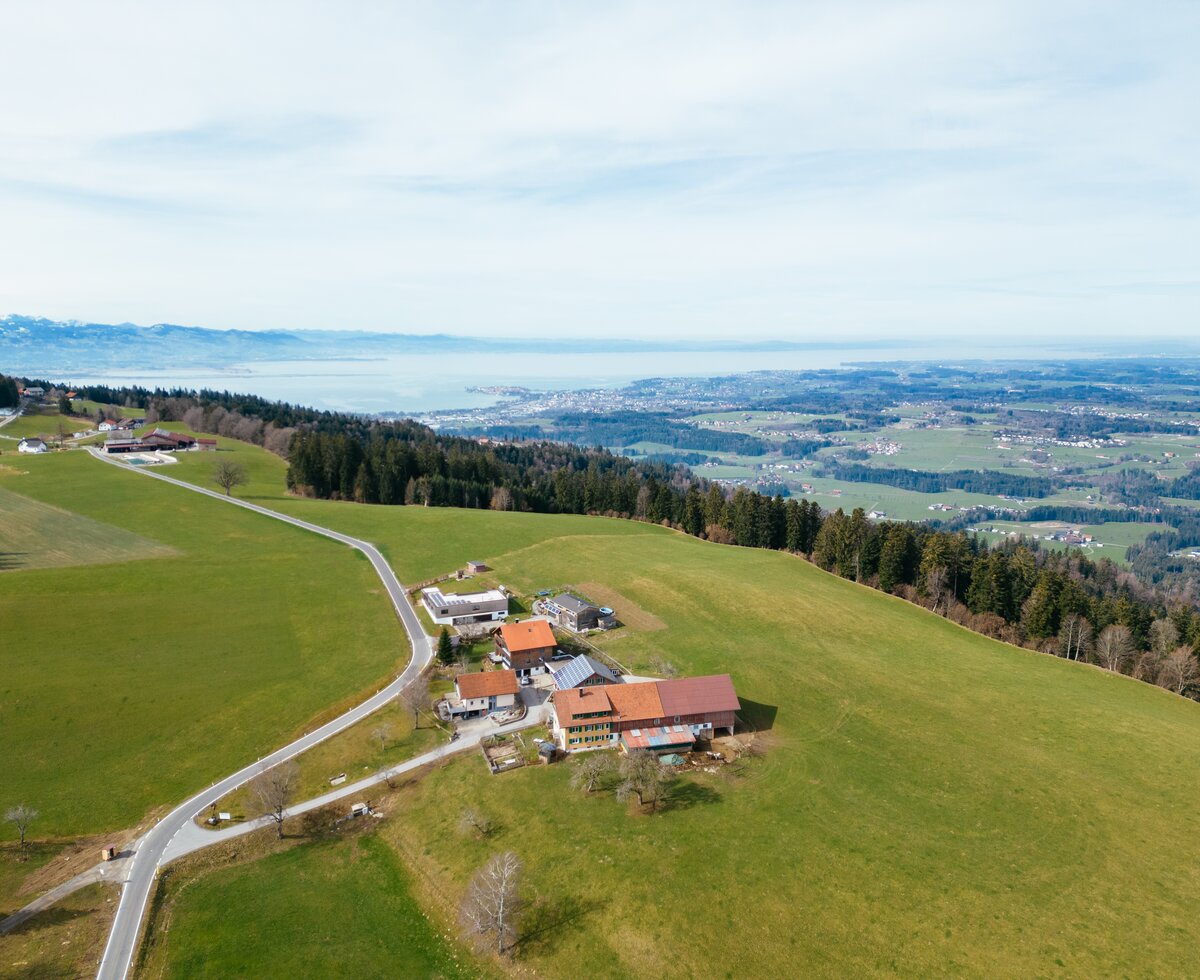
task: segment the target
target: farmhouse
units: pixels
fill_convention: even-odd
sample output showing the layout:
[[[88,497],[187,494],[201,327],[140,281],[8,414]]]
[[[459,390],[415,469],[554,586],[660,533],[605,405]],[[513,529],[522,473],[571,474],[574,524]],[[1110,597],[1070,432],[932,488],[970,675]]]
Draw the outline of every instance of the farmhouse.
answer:
[[[627,752],[639,749],[661,752],[689,750],[697,738],[708,739],[718,730],[733,731],[736,713],[741,708],[728,674],[659,681],[598,685],[556,691],[554,696],[553,735],[564,750],[618,747]]]
[[[542,602],[545,613],[559,626],[575,632],[583,632],[590,629],[603,628],[610,628],[616,624],[611,610],[602,609],[570,593],[564,593]]]
[[[484,592],[456,594],[445,594],[436,586],[422,589],[422,602],[434,622],[439,625],[457,625],[468,623],[503,620],[508,614],[508,595],[500,590],[491,590]]]
[[[552,673],[554,685],[557,690],[563,690],[599,684],[612,684],[620,682],[618,678],[608,667],[586,654],[577,656],[565,662],[551,662],[548,666]]]
[[[496,638],[496,651],[507,668],[514,669],[520,677],[544,673],[546,661],[551,660],[556,648],[556,642],[550,624],[542,620],[531,620],[526,622],[509,623],[501,627]]]
[[[465,718],[483,716],[514,707],[519,690],[519,684],[516,673],[512,670],[495,670],[483,672],[460,674],[455,681],[455,695],[446,699],[447,711],[452,718]]]
[[[35,454],[45,453],[49,451],[47,444],[42,439],[33,437],[28,437],[20,440],[18,444],[18,451],[22,453]]]
[[[141,436],[143,445],[149,450],[185,450],[193,448],[196,444],[196,440],[189,435],[173,432],[156,427],[151,433]]]
[[[109,454],[120,453],[142,452],[149,451],[158,447],[145,445],[142,440],[134,436],[110,431],[104,444],[104,451]]]

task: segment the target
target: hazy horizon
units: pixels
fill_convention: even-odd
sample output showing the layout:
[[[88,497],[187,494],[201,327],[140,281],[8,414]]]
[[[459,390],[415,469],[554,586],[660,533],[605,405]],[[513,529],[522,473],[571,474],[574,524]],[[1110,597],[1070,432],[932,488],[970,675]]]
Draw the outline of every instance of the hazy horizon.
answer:
[[[994,336],[1117,341],[1126,336],[1190,339],[1200,312],[1197,132],[1186,124],[1200,95],[1200,70],[1192,51],[1200,8],[1183,3],[815,4],[450,5],[277,3],[176,7],[73,3],[0,10],[0,81],[14,94],[0,120],[0,308],[59,319],[263,330],[329,329],[517,337],[668,337],[859,341]]]

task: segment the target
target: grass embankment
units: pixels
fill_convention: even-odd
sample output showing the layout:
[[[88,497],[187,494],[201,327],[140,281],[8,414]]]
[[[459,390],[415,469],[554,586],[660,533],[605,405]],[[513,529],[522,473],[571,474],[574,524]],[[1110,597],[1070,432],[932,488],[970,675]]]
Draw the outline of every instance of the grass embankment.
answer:
[[[54,906],[0,939],[0,978],[61,978],[94,976],[99,965],[110,923],[115,913],[120,893],[115,886],[100,883],[90,885],[66,897]]]
[[[44,525],[44,549],[57,553],[77,547],[79,521],[96,522],[120,537],[144,539],[175,553],[175,557],[5,572],[0,598],[5,653],[0,721],[8,768],[1,803],[27,802],[42,812],[32,831],[37,838],[119,829],[137,822],[153,806],[172,803],[283,743],[317,713],[388,678],[409,657],[407,643],[377,578],[362,556],[336,543],[108,465],[79,452],[32,458],[0,469],[0,489],[80,517]]]
[[[164,942],[152,947],[137,974],[141,977],[431,977],[452,978],[478,975],[476,970],[460,960],[461,951],[438,932],[411,895],[409,874],[396,854],[381,839],[368,832],[275,851],[253,864],[223,868],[199,879],[182,874],[178,882],[168,879],[156,901],[156,917],[168,917],[172,924]]]
[[[529,768],[492,778],[473,756],[436,769],[403,790],[379,833],[413,866],[419,894],[448,926],[469,876],[491,853],[510,847],[523,857],[540,906],[521,954],[525,966],[549,975],[770,975],[780,972],[835,974],[904,973],[1185,975],[1191,973],[1200,932],[1200,865],[1188,858],[1200,833],[1192,774],[1200,764],[1200,706],[1135,681],[991,642],[898,600],[839,580],[787,555],[717,546],[649,527],[612,534],[614,522],[501,514],[324,504],[324,521],[389,545],[393,562],[410,579],[478,556],[516,590],[586,579],[666,628],[621,630],[600,642],[635,669],[662,655],[690,674],[730,671],[745,709],[773,746],[742,778],[723,771],[686,780],[664,813],[634,817],[607,793],[586,797],[568,788],[569,765]],[[213,911],[225,901],[216,889],[181,898],[173,927],[202,916],[205,926],[182,944],[252,942],[269,933]],[[244,909],[269,899],[280,878],[262,863],[235,870]],[[499,829],[486,842],[462,837],[454,825],[468,802],[491,816]],[[366,918],[345,923],[364,945],[376,942],[380,924]],[[321,851],[303,847],[293,859],[310,874],[324,874]],[[423,544],[416,552],[400,547],[409,537]]]

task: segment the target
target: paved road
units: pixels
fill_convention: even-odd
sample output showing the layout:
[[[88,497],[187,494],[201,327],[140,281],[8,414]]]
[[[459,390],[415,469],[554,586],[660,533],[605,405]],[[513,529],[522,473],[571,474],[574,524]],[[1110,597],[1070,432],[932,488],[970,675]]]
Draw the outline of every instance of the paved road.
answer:
[[[218,782],[180,804],[135,843],[133,858],[98,973],[99,980],[125,980],[137,947],[140,929],[157,871],[172,840],[199,813],[257,775],[262,770],[296,756],[363,719],[396,697],[431,661],[434,647],[408,600],[406,592],[379,551],[368,542],[155,472],[145,467],[131,467],[92,448],[91,454],[105,463],[223,501],[338,541],[362,552],[368,558],[383,583],[412,644],[413,656],[403,673],[374,696],[325,725]]]
[[[23,406],[20,406],[10,415],[0,418],[0,428],[4,427],[14,420],[22,415],[24,410]],[[2,435],[0,438],[10,439],[16,441],[20,440],[16,437]]]
[[[510,733],[535,726],[541,719],[540,712],[531,711],[524,719],[502,726],[496,726],[489,730],[481,730],[470,736],[442,744],[423,754],[312,799],[296,804],[285,811],[286,817],[294,817],[349,797],[355,797],[354,802],[367,802],[369,798],[367,791],[380,783],[447,757],[477,749],[482,738],[495,734]],[[274,820],[269,815],[215,830],[205,829],[191,821],[179,828],[165,850],[160,863],[166,863],[198,850],[211,846],[271,825]]]

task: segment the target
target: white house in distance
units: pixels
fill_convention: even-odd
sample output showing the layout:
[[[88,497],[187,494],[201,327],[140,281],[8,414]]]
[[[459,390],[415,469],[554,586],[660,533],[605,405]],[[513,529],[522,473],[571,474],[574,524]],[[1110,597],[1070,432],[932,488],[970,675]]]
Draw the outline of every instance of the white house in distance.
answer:
[[[450,718],[465,718],[483,716],[513,708],[520,689],[516,672],[510,669],[502,669],[483,672],[460,674],[455,681],[455,696],[447,698],[446,705]]]
[[[508,614],[508,594],[499,589],[476,593],[450,594],[443,593],[440,588],[434,586],[422,590],[422,602],[435,624],[453,626],[468,623],[504,620]]]
[[[33,437],[28,437],[20,440],[18,447],[18,451],[22,453],[36,454],[45,453],[49,451],[48,447],[42,439]]]

